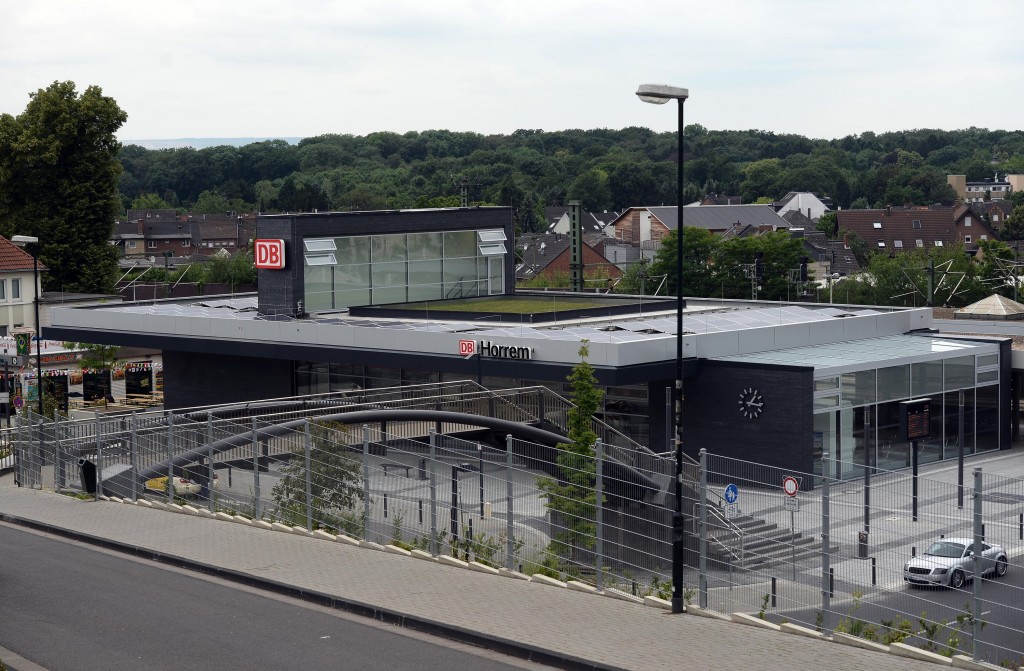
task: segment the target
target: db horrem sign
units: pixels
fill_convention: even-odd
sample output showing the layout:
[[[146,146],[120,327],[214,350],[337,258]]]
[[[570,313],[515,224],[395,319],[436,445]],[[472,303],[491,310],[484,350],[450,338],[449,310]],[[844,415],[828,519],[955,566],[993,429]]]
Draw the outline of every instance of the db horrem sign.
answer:
[[[510,359],[524,359],[528,360],[533,358],[534,349],[530,347],[520,346],[499,345],[489,341],[459,340],[459,354],[466,357],[476,355],[483,357],[488,357]]]

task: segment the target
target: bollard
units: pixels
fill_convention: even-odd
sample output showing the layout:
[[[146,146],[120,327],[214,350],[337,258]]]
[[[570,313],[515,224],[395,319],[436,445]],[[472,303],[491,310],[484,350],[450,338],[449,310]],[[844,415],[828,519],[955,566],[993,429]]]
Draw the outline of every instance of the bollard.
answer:
[[[984,522],[981,526],[981,539],[984,541],[986,537],[985,529],[985,525]]]
[[[421,498],[418,502],[418,520],[420,525],[424,524],[423,523],[423,502]]]
[[[916,546],[912,546],[912,557],[916,557]]]
[[[1024,541],[1024,513],[1019,515],[1019,539]]]
[[[383,493],[383,517],[386,519],[388,516],[388,502],[387,493]]]
[[[876,566],[876,558],[871,556],[871,582],[872,586],[877,585]]]
[[[829,571],[829,594],[830,598],[834,597],[834,569],[830,568]]]
[[[777,579],[773,576],[771,579],[771,606],[774,608],[777,604]]]

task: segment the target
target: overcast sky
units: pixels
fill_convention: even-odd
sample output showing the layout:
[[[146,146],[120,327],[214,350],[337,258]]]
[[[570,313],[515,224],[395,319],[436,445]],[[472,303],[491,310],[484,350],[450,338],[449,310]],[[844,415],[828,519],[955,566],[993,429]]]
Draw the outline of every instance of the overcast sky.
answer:
[[[121,140],[196,137],[297,137],[323,134],[438,129],[506,134],[521,128],[552,130],[644,126],[659,131],[676,129],[676,110],[643,104],[633,95],[639,83],[662,83],[690,88],[685,121],[716,129],[761,129],[822,138],[916,128],[1021,129],[1024,116],[1024,49],[1016,36],[1024,22],[1024,1],[978,4],[947,0],[447,0],[161,0],[0,0],[0,113],[20,114],[28,102],[28,94],[56,80],[74,80],[80,89],[97,84],[128,113]]]

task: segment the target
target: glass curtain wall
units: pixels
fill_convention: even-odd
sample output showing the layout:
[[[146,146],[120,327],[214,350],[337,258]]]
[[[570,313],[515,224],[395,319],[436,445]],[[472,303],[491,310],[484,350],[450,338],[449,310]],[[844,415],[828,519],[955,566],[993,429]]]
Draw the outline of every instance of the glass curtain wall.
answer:
[[[359,305],[374,305],[478,296],[504,292],[505,236],[503,230],[486,231],[426,232],[310,239],[304,241],[304,273],[305,309],[311,312],[336,310]]]
[[[919,462],[923,464],[958,457],[962,425],[964,454],[999,449],[999,413],[998,354],[955,357],[943,360],[901,365],[816,378],[814,390],[814,422],[812,439],[816,474],[821,475],[821,454],[827,451],[835,464],[833,478],[848,479],[861,477],[866,463],[882,471],[911,467],[912,444],[899,439],[900,402],[914,398],[931,398],[931,438],[917,442]]]

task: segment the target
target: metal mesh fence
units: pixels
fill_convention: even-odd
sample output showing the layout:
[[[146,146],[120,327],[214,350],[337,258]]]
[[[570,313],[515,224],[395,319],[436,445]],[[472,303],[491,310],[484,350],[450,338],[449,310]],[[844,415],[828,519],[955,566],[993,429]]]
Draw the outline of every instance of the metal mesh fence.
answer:
[[[78,421],[43,421],[30,414],[5,439],[14,448],[21,485],[92,490],[236,515],[474,561],[497,567],[583,582],[635,596],[670,596],[675,462],[605,433],[622,444],[599,441],[591,454],[576,454],[554,446],[511,437],[493,442],[490,432],[469,434],[461,423],[424,421],[343,425],[335,402],[283,407],[267,405],[258,417],[233,408],[223,412],[143,413]],[[945,654],[962,651],[991,662],[1020,661],[1024,652],[1024,481],[953,464],[930,468],[927,477],[876,468],[844,482],[705,453],[700,463],[683,463],[681,506],[686,520],[685,599],[716,611],[752,613],[777,622],[790,621],[826,632],[843,632],[886,643],[900,640]],[[472,391],[446,400],[427,390],[389,401],[461,411],[473,408],[514,419],[564,427],[565,405],[533,388],[494,397]],[[377,398],[359,398],[356,407],[383,406],[384,391]],[[825,474],[838,466],[826,459]]]

